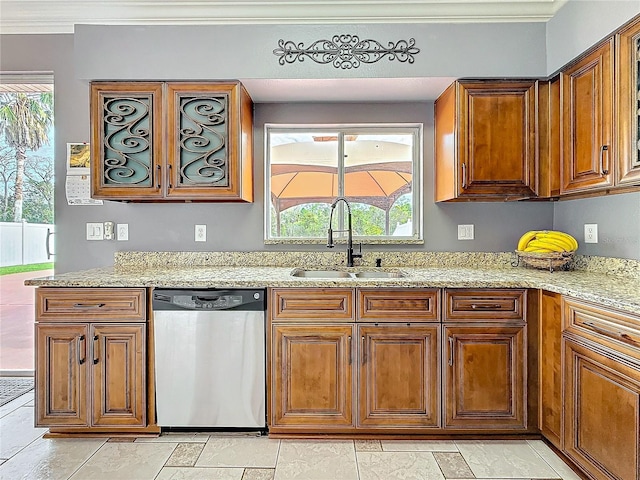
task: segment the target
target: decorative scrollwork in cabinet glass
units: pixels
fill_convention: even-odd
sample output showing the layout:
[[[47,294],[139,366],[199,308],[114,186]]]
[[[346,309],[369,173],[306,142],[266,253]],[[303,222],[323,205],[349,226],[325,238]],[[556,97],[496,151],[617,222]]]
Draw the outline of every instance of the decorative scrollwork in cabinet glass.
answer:
[[[103,120],[102,124],[103,132],[103,180],[106,185],[115,185],[149,187],[152,181],[151,174],[152,150],[150,132],[150,127],[153,123],[151,107],[152,103],[152,96],[142,96],[140,97],[105,97],[103,103]]]
[[[179,108],[180,131],[179,136],[179,183],[185,185],[228,186],[229,182],[228,173],[227,147],[226,143],[228,124],[227,96],[223,94],[215,96],[204,96],[184,95],[180,97]]]

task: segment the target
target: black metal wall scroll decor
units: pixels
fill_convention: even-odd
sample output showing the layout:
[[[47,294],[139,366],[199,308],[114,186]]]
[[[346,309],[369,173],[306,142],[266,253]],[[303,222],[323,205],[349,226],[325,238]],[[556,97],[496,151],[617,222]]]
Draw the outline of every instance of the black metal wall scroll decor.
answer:
[[[277,48],[272,51],[278,58],[279,65],[291,64],[297,61],[302,62],[307,58],[319,64],[331,64],[336,68],[347,69],[358,68],[362,63],[371,64],[377,62],[385,57],[390,61],[396,60],[403,63],[413,63],[415,60],[414,56],[421,51],[415,46],[415,38],[393,42],[389,42],[387,47],[375,40],[369,39],[361,39],[357,35],[343,34],[333,36],[331,40],[325,39],[316,40],[306,48],[303,42],[297,43],[290,40],[279,39]]]

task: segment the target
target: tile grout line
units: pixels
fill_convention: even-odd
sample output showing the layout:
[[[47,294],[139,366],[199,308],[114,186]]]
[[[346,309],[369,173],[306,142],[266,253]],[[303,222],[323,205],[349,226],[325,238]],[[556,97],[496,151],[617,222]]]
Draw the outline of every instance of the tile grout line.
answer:
[[[70,480],[82,467],[86,465],[88,461],[92,458],[106,445],[108,439],[104,439],[102,445],[98,448],[83,462],[76,468],[66,480]],[[56,439],[52,439],[50,440],[54,440]]]
[[[561,474],[539,453],[538,450],[531,445],[528,440],[526,440],[527,444],[532,451],[547,465],[548,465],[551,470],[556,473],[557,476],[556,479],[562,480],[563,478]]]

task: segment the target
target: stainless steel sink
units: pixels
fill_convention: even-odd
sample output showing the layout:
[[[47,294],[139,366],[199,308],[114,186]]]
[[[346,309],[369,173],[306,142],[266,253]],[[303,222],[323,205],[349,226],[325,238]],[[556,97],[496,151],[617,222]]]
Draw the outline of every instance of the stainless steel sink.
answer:
[[[402,278],[406,276],[405,272],[397,271],[363,271],[354,273],[355,278]]]
[[[351,278],[352,276],[349,272],[333,270],[310,270],[296,269],[290,274],[295,277],[310,278]]]
[[[308,270],[300,268],[296,268],[291,272],[291,276],[302,278],[359,278],[364,279],[401,278],[406,277],[405,273],[401,271],[393,271],[373,270],[350,272],[338,270]]]

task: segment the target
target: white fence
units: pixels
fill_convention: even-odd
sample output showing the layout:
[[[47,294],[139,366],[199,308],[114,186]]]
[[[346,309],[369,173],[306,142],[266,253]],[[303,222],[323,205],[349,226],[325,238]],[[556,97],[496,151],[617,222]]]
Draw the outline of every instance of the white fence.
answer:
[[[0,267],[27,264],[40,263],[53,261],[53,257],[48,258],[47,251],[47,241],[49,241],[49,249],[52,254],[54,251],[54,236],[48,237],[48,231],[53,232],[55,225],[43,224],[37,224],[0,222]]]

